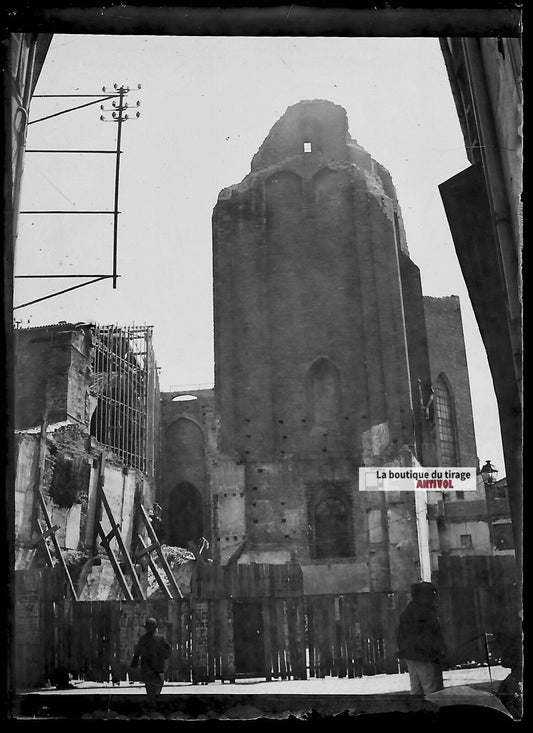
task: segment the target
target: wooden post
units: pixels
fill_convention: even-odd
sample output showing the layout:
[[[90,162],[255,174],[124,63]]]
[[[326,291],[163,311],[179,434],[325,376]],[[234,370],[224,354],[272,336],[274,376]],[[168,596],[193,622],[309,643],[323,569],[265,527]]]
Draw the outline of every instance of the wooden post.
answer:
[[[106,496],[102,487],[101,494],[102,503],[107,514],[112,528],[112,533],[107,537],[106,537],[109,549],[108,552],[112,550],[108,543],[113,538],[109,536],[112,534],[116,539],[127,566],[133,582],[133,584],[141,599],[145,600],[144,594],[135,570],[129,553],[125,545],[121,535],[119,526],[115,521]],[[99,529],[103,535],[103,530],[100,525]]]
[[[100,538],[102,546],[103,546],[107,553],[122,590],[125,596],[126,600],[134,600],[133,596],[127,584],[126,579],[121,569],[120,564],[110,545],[110,540],[116,535],[114,530],[108,535],[106,535],[101,523],[102,522],[98,522],[98,534]]]
[[[271,656],[271,643],[272,645],[270,623],[271,625],[270,614],[270,598],[263,598],[262,603],[263,632],[264,642],[264,660],[265,676],[267,681],[271,681],[272,677]]]
[[[151,543],[151,548],[157,552],[162,567],[166,574],[171,588],[173,592],[173,597],[179,598],[183,598],[183,595],[178,585],[167,561],[161,549],[161,545],[144,507],[141,503],[139,506],[141,514],[141,517],[147,530]]]
[[[44,529],[40,521],[36,517],[36,524],[39,529],[40,536],[34,541],[33,546],[35,546],[42,542],[43,547],[46,555],[47,563],[50,568],[54,566],[52,555],[46,539],[59,528],[58,524],[49,529]]]
[[[195,599],[193,606],[193,661],[192,670],[193,684],[203,683],[208,681],[207,667],[208,645],[208,634],[209,614],[208,601]]]
[[[235,668],[234,645],[233,614],[233,605],[231,600],[221,599],[219,603],[220,611],[220,635],[221,639],[220,643],[222,660],[222,665],[221,676],[223,680],[227,679],[231,682],[235,682]]]
[[[46,455],[46,439],[47,417],[47,412],[46,410],[42,420],[39,441],[39,445],[37,467],[34,484],[34,488],[32,508],[32,517],[34,525],[38,521],[40,504],[39,497],[41,490],[41,485],[44,472]]]
[[[147,555],[149,565],[160,588],[164,594],[169,600],[173,600],[173,596],[164,582],[156,565],[151,555],[154,548],[154,545],[147,546],[141,535],[137,536],[144,550],[136,555],[136,560],[138,560],[145,555]]]
[[[70,574],[55,534],[58,528],[57,526],[52,526],[51,520],[44,499],[39,488],[38,493],[38,498],[40,505],[47,527],[48,533],[52,541],[59,562],[61,566],[67,581],[69,589],[75,601],[79,600]],[[45,539],[42,540],[46,544]]]

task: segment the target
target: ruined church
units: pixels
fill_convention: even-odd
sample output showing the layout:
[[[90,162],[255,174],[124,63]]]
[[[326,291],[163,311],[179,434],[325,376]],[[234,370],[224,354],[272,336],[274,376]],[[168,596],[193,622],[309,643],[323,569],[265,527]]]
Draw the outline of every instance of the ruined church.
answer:
[[[436,568],[436,556],[431,560],[430,533],[421,524],[414,495],[407,492],[358,492],[358,470],[360,466],[477,465],[467,370],[458,298],[423,298],[418,267],[410,258],[399,204],[390,173],[349,135],[345,109],[331,102],[316,100],[296,103],[277,121],[252,160],[251,171],[244,180],[221,191],[213,215],[213,245],[215,388],[186,394],[162,393],[162,478],[158,496],[164,512],[168,542],[183,544],[201,534],[209,539],[213,559],[219,563],[284,563],[295,559],[302,567],[306,594],[404,590],[422,575],[424,562]],[[449,358],[439,344],[439,335],[446,335]]]
[[[389,172],[350,137],[344,108],[317,99],[290,106],[262,143],[244,180],[221,191],[213,215],[213,251],[215,388],[161,393],[150,327],[65,323],[16,330],[14,493],[14,555],[16,598],[16,674],[19,685],[41,685],[66,664],[78,680],[126,679],[131,645],[139,636],[145,612],[157,616],[174,649],[167,672],[168,680],[200,682],[250,677],[356,676],[398,671],[395,630],[411,584],[420,579],[437,581],[454,663],[485,658],[479,628],[503,629],[509,618],[512,550],[497,540],[509,525],[506,497],[487,494],[479,475],[476,492],[361,492],[358,482],[359,467],[478,466],[459,298],[423,297],[419,269],[410,258],[397,196]],[[107,624],[114,624],[114,644],[108,644]]]

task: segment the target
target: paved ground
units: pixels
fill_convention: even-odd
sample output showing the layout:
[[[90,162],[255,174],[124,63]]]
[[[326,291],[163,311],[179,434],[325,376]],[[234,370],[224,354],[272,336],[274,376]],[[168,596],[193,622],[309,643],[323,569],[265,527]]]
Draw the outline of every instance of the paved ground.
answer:
[[[240,680],[235,683],[217,681],[206,685],[193,685],[189,683],[166,683],[162,691],[163,695],[249,694],[300,695],[366,695],[409,692],[409,674],[384,674],[352,679],[346,678],[328,677],[321,679],[311,678],[307,680],[274,680],[268,683],[263,679],[250,679]],[[508,669],[499,666],[489,668],[485,666],[466,669],[444,671],[444,687],[476,684],[490,690],[491,676],[495,689],[498,683],[508,675]],[[32,691],[26,691],[25,694],[53,695],[92,694],[117,695],[130,694],[145,694],[144,684],[138,682],[115,685],[90,682],[73,682],[74,689],[70,690],[41,689]]]
[[[204,685],[194,685],[186,683],[166,683],[155,710],[147,710],[145,688],[139,683],[115,685],[84,682],[75,682],[72,689],[65,690],[45,689],[19,692],[14,705],[14,717],[25,719],[66,718],[82,719],[89,718],[130,720],[136,718],[155,718],[185,720],[217,719],[221,720],[256,719],[263,716],[280,720],[292,716],[303,719],[313,715],[336,715],[340,713],[352,715],[395,714],[399,712],[433,713],[445,710],[442,705],[456,705],[475,704],[476,708],[498,716],[498,724],[509,719],[496,710],[499,703],[490,692],[496,690],[500,681],[507,676],[508,670],[501,667],[490,668],[479,667],[470,669],[454,670],[444,672],[444,700],[416,700],[409,693],[409,678],[407,674],[379,675],[353,679],[326,678],[322,679],[272,681],[245,679],[232,684],[217,682]]]

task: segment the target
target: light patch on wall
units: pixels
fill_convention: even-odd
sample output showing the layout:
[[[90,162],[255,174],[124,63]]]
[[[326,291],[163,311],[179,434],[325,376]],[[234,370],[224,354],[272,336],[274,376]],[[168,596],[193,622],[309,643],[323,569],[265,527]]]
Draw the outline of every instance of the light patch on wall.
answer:
[[[193,395],[178,395],[174,397],[173,396],[172,401],[179,402],[193,401],[199,399],[195,396]]]
[[[67,512],[66,522],[65,543],[65,547],[68,549],[78,549],[80,538],[81,510],[82,508],[80,503],[74,503]]]

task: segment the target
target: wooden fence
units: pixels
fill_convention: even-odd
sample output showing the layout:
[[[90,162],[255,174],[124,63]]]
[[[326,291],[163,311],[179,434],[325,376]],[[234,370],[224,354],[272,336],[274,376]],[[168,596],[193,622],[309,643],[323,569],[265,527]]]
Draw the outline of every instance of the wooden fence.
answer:
[[[51,600],[26,593],[16,608],[16,670],[18,687],[39,686],[52,679],[60,669],[68,670],[74,678],[98,681],[125,680],[135,643],[142,633],[145,617],[154,616],[172,647],[166,680],[199,683],[245,677],[296,679],[331,676],[348,677],[398,672],[395,636],[400,614],[410,598],[407,592],[304,596],[301,569],[297,564],[215,566],[198,564],[194,577],[190,599],[80,602],[69,599]],[[514,558],[444,558],[439,567],[439,610],[452,664],[486,661],[485,639],[510,628],[517,609],[513,582]]]
[[[500,655],[499,639],[501,635],[514,630],[519,607],[519,592],[516,585],[516,562],[514,556],[448,556],[439,558],[438,597],[438,610],[448,650],[448,662],[453,665],[487,661],[487,651],[491,656],[495,663]]]
[[[262,564],[218,566],[206,563],[197,565],[192,584],[193,643],[194,654],[193,681],[234,680],[239,676],[274,678],[306,678],[305,652],[305,638],[302,571],[298,564],[274,565]]]
[[[307,644],[310,676],[321,677],[328,676],[349,677],[398,672],[397,644],[395,636],[400,614],[408,601],[407,593],[360,593],[338,596],[312,596],[305,599],[307,626],[306,640]]]
[[[144,632],[143,624],[146,618],[152,616],[158,619],[160,633],[164,634],[171,644],[172,652],[167,671],[167,679],[173,681],[189,681],[191,648],[189,614],[189,603],[183,600],[125,601],[106,601],[78,602],[68,599],[44,603],[42,607],[42,641],[43,665],[42,674],[45,680],[52,680],[59,670],[66,670],[78,679],[106,682],[111,679],[125,681],[136,641]]]

